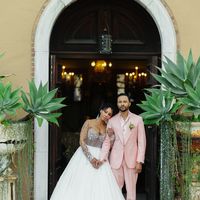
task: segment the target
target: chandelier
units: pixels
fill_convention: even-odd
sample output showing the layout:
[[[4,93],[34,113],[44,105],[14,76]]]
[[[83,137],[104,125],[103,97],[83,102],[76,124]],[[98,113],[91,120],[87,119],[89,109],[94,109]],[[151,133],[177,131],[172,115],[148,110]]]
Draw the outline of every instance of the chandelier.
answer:
[[[104,72],[107,68],[111,68],[112,66],[112,62],[107,62],[104,60],[95,60],[97,61],[93,61],[92,60],[91,65],[94,69],[95,72]]]
[[[138,65],[137,67],[136,65],[133,72],[126,72],[125,74],[126,76],[129,80],[130,81],[136,82],[137,80],[141,81],[139,80],[146,79],[147,75],[147,73],[140,70],[139,69]]]
[[[66,66],[63,65],[62,68],[61,76],[63,80],[70,81],[74,75],[76,73],[72,72],[67,72],[66,70]]]

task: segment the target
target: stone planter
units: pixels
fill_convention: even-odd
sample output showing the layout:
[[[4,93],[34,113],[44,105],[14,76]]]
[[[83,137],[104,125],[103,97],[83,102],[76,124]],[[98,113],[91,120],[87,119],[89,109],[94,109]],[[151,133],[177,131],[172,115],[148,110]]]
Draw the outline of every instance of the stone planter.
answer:
[[[11,162],[11,155],[20,150],[23,149],[26,143],[28,135],[26,134],[30,134],[30,131],[32,131],[32,127],[31,120],[28,121],[15,123],[13,123],[7,126],[1,125],[0,126],[0,163],[1,161],[0,170],[0,174],[5,170],[6,170]]]
[[[12,123],[12,124],[7,126],[1,125],[0,126],[0,155],[4,155],[11,154],[23,148],[27,140],[27,131],[30,126],[30,122],[28,121],[29,122]]]
[[[0,124],[0,200],[14,200],[15,198],[15,187],[17,176],[10,167],[10,166],[12,162],[12,155],[13,155],[18,151],[22,150],[27,142],[29,136],[32,132],[32,122],[30,119],[29,121],[13,123],[7,126]]]
[[[14,175],[10,175],[5,177],[0,177],[0,200],[16,200],[16,193],[15,195],[16,187],[16,181],[17,177]]]

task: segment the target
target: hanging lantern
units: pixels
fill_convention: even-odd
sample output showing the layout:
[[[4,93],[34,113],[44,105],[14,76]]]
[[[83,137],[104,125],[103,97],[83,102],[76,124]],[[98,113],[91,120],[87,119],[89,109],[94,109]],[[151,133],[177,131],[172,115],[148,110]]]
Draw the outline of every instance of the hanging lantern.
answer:
[[[107,33],[104,33],[100,36],[99,41],[99,53],[102,54],[111,54],[112,52],[112,37],[111,35]]]

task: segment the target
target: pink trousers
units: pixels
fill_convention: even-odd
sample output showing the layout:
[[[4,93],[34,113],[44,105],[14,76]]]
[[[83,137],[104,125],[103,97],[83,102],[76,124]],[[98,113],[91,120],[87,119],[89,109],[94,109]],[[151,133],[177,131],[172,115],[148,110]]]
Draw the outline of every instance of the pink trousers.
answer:
[[[124,187],[124,182],[125,182],[127,194],[127,196],[126,200],[136,200],[136,186],[138,175],[138,173],[135,173],[135,169],[131,168],[128,168],[124,160],[123,160],[122,164],[119,169],[114,169],[112,168],[113,173],[115,177],[120,188],[122,189],[123,185]]]

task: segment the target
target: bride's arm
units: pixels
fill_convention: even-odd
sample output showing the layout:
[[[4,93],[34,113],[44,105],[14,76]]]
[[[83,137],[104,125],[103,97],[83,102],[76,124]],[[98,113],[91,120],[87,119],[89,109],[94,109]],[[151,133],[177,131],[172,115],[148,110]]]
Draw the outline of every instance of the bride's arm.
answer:
[[[106,134],[106,137],[103,143],[100,156],[100,160],[102,161],[106,161],[108,159],[109,151],[113,144],[115,139],[114,133],[111,127],[111,124],[108,122]]]
[[[80,134],[80,145],[83,151],[83,152],[90,162],[94,159],[94,158],[91,153],[90,153],[86,144],[85,141],[87,138],[89,126],[89,120],[86,120],[82,127]]]

